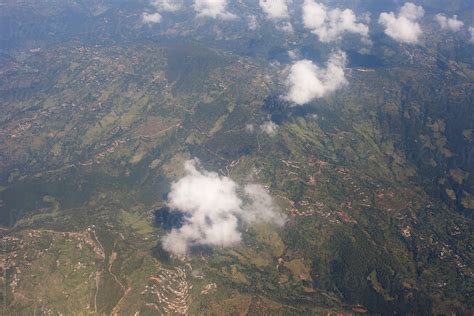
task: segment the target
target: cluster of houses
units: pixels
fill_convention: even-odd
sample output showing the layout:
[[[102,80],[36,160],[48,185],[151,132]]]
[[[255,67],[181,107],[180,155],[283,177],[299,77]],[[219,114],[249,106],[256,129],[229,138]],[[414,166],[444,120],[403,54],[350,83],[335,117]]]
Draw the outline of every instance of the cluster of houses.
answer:
[[[118,146],[127,142],[127,138],[120,138],[122,139],[114,140],[112,144],[105,149],[95,155],[94,154],[94,158],[83,162],[79,162],[79,165],[84,166],[89,166],[95,163],[100,164],[102,159],[106,157],[107,153],[108,154],[114,153]]]
[[[202,295],[206,295],[210,293],[212,291],[216,289],[217,289],[217,284],[215,283],[210,283],[208,284],[207,284],[202,288],[201,293]]]

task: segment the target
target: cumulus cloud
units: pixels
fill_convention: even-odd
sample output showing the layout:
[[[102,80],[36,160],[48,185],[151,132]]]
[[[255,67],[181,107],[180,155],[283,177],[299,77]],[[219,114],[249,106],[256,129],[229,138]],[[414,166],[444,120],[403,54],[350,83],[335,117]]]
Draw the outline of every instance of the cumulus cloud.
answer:
[[[146,13],[146,12],[142,14],[142,22],[146,24],[151,24],[160,23],[161,21],[162,16],[157,12],[155,13]]]
[[[153,13],[146,12],[142,14],[142,23],[147,24],[151,24],[160,23],[162,19],[160,12],[174,12],[180,9],[182,5],[181,0],[152,0],[151,5],[155,7],[157,11]]]
[[[285,223],[285,217],[280,214],[278,208],[275,204],[272,198],[265,189],[265,188],[258,184],[249,184],[244,187],[244,195],[246,200],[248,200],[248,204],[243,209],[242,215],[243,220],[249,223],[272,223],[281,226]]]
[[[285,83],[288,90],[285,99],[299,105],[305,104],[313,100],[324,96],[342,87],[347,83],[344,73],[344,69],[346,64],[346,53],[339,51],[331,55],[327,63],[326,68],[322,68],[315,64],[311,61],[306,59],[294,62],[290,68],[288,76]]]
[[[284,22],[276,26],[278,30],[279,30],[286,33],[293,33],[294,30],[292,24],[288,21],[286,22]]]
[[[257,19],[254,15],[251,15],[247,17],[247,23],[249,30],[256,30],[259,26]]]
[[[179,0],[152,0],[152,5],[156,7],[158,10],[166,12],[174,12],[180,10],[182,6],[182,2]]]
[[[205,245],[226,247],[240,242],[241,236],[239,229],[240,222],[253,223],[271,223],[282,226],[286,220],[280,213],[272,198],[261,185],[251,184],[242,187],[229,178],[221,176],[214,172],[208,172],[200,168],[198,159],[185,162],[185,176],[176,182],[172,184],[171,191],[168,197],[168,205],[171,210],[182,212],[186,218],[182,227],[172,229],[170,233],[163,237],[162,244],[164,249],[176,255],[186,255],[192,246]]]
[[[253,133],[254,131],[254,126],[251,124],[246,124],[245,129],[248,133]]]
[[[474,27],[470,26],[472,27],[469,27],[470,38],[469,42],[472,43],[474,43]]]
[[[418,22],[424,15],[424,10],[421,6],[417,6],[411,2],[407,2],[401,7],[398,16],[393,12],[388,13],[382,12],[379,17],[379,24],[385,27],[385,34],[398,42],[412,44],[417,43],[422,34],[422,30]]]
[[[457,15],[453,15],[453,17],[451,18],[447,17],[443,14],[436,14],[434,18],[438,23],[443,30],[449,30],[455,32],[459,31],[464,25],[463,21],[458,20]]]
[[[305,0],[302,8],[303,12],[303,23],[305,27],[311,30],[311,32],[318,36],[319,40],[323,42],[331,42],[340,39],[344,33],[352,33],[361,35],[363,38],[367,38],[369,29],[367,25],[361,23],[352,10],[348,9],[343,10],[337,9],[329,9],[323,4],[318,3],[313,0]]]
[[[278,125],[276,124],[272,121],[267,121],[260,125],[260,130],[268,135],[272,137],[276,135],[278,131]]]
[[[299,55],[299,51],[297,50],[289,50],[287,54],[288,54],[288,57],[292,60],[293,60],[297,59]]]
[[[284,19],[289,17],[288,10],[287,0],[259,0],[259,4],[261,8],[265,13],[269,19]]]
[[[194,0],[194,6],[193,4],[194,9],[197,13],[198,17],[203,17],[218,18],[226,20],[235,19],[237,18],[237,16],[227,11],[227,0]]]

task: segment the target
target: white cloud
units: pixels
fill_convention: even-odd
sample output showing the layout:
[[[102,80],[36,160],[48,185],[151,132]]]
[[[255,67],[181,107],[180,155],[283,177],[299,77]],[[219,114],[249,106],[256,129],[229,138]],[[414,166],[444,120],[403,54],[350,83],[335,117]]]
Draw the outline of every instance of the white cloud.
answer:
[[[409,2],[406,2],[400,9],[399,16],[402,16],[408,18],[406,19],[414,20],[421,19],[424,15],[424,10],[421,6],[417,6],[413,3]]]
[[[318,36],[319,40],[322,42],[330,42],[340,39],[344,33],[352,33],[361,35],[363,38],[367,38],[369,29],[367,25],[361,23],[352,10],[348,9],[343,10],[337,9],[329,9],[323,4],[318,3],[313,0],[305,0],[303,7],[303,23],[305,27],[311,30],[311,32]]]
[[[260,185],[251,184],[241,187],[228,177],[220,176],[216,173],[203,170],[199,167],[199,161],[195,159],[185,162],[185,176],[178,181],[173,183],[169,195],[168,206],[173,210],[178,210],[184,214],[185,221],[182,227],[174,229],[162,239],[163,248],[177,255],[186,255],[189,251],[190,247],[199,245],[218,246],[224,247],[233,245],[241,241],[241,235],[239,228],[239,222],[254,223],[261,222],[283,225],[286,218],[280,214],[270,195]]]
[[[254,126],[251,124],[246,124],[245,129],[248,133],[253,133],[254,131]]]
[[[249,202],[244,208],[245,211],[242,213],[242,217],[246,222],[251,223],[273,223],[281,227],[285,222],[285,217],[280,214],[278,208],[274,202],[272,198],[265,189],[261,185],[255,184],[249,184],[244,187],[244,193],[245,197]]]
[[[251,15],[247,17],[247,21],[249,30],[256,30],[259,26],[257,19],[254,15]]]
[[[267,121],[260,125],[260,127],[261,131],[267,134],[272,137],[276,135],[278,131],[278,125],[276,124],[272,121]]]
[[[288,11],[287,0],[259,0],[259,4],[262,9],[265,13],[269,19],[284,19],[289,17]]]
[[[158,10],[166,12],[174,12],[180,10],[182,6],[182,1],[178,0],[154,0],[153,2],[152,0],[152,5],[156,7]]]
[[[287,21],[287,22],[282,23],[276,26],[277,29],[283,32],[288,33],[293,33],[293,27],[291,23]]]
[[[294,60],[298,58],[299,54],[299,51],[295,49],[296,50],[289,50],[287,54],[290,59],[290,60]]]
[[[198,17],[203,17],[218,18],[226,20],[235,19],[237,18],[237,16],[227,11],[227,0],[194,0],[194,6],[193,4],[194,9],[197,13]]]
[[[289,70],[288,76],[286,80],[286,86],[288,90],[285,99],[298,105],[302,105],[316,99],[324,96],[344,86],[347,82],[344,74],[344,70],[346,63],[346,53],[339,51],[330,56],[326,68],[321,68],[309,60],[301,60],[293,63]]]
[[[471,36],[469,41],[470,43],[474,43],[474,27],[470,26],[472,27],[469,27],[469,31],[470,35]]]
[[[146,24],[151,24],[160,23],[161,21],[162,16],[157,12],[155,13],[143,13],[142,16],[142,22]]]
[[[142,14],[142,23],[147,24],[151,24],[160,23],[162,19],[160,12],[172,12],[176,11],[180,9],[182,4],[180,0],[172,1],[174,0],[152,0],[151,3],[157,10],[157,12],[153,13],[146,12]]]
[[[401,7],[398,15],[392,12],[388,13],[384,12],[379,15],[379,24],[385,27],[385,34],[398,42],[413,44],[418,42],[419,38],[422,34],[422,29],[417,21],[424,16],[424,10],[421,6],[417,6],[413,3],[407,2]]]
[[[436,14],[434,18],[438,23],[443,30],[449,30],[455,32],[459,31],[464,25],[463,21],[458,20],[457,15],[455,15],[451,18],[447,17],[443,14]]]

